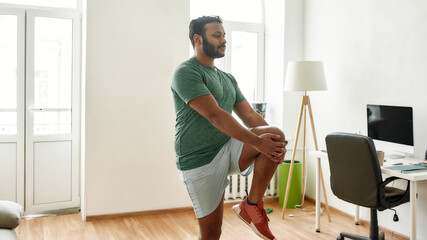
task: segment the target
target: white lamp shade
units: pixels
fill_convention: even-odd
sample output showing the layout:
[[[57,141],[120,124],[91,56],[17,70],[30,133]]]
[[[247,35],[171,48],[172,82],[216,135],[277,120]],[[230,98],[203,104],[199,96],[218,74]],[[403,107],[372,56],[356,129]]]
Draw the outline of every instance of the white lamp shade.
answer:
[[[308,91],[327,90],[327,87],[324,74],[323,63],[320,61],[293,61],[288,63],[284,91]]]

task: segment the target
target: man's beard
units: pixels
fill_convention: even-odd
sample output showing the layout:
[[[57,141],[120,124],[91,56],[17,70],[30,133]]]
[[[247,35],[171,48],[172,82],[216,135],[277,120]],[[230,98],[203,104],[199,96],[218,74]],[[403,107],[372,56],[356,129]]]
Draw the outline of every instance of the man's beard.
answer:
[[[202,48],[204,52],[208,57],[213,58],[221,58],[225,56],[225,54],[219,53],[215,46],[209,42],[205,36],[203,36],[203,44]],[[222,45],[219,47],[224,46],[226,45]]]

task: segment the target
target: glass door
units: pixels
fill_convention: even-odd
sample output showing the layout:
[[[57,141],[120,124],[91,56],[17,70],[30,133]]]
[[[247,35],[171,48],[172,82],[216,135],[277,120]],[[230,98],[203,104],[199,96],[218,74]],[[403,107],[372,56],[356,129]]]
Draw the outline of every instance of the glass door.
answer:
[[[25,38],[25,12],[22,10],[0,8],[0,109],[0,199],[14,201],[24,205],[24,104],[24,60]]]
[[[79,189],[79,150],[80,114],[79,77],[80,67],[79,62],[80,26],[78,14],[57,14],[47,11],[27,10],[26,98],[26,202],[26,212],[37,212],[55,209],[69,208],[79,206],[80,202]]]

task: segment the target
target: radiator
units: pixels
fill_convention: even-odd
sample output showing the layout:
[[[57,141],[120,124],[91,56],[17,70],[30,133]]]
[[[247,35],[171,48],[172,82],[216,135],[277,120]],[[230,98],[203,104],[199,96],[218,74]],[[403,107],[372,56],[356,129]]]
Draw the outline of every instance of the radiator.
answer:
[[[232,200],[243,199],[246,195],[245,189],[249,192],[251,186],[253,175],[253,171],[249,176],[233,175],[228,177],[230,181],[230,183],[226,189],[225,190],[224,199],[227,200]],[[267,189],[265,193],[264,192],[264,197],[275,197],[278,195],[277,172],[273,175],[273,176]]]

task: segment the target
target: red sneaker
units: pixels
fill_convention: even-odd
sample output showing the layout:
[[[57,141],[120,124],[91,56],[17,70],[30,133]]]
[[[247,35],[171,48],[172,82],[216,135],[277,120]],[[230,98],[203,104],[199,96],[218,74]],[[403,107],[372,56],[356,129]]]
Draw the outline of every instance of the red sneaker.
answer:
[[[268,222],[269,220],[267,216],[266,212],[263,206],[264,202],[260,201],[257,206],[249,205],[247,201],[247,196],[243,201],[238,204],[234,205],[232,208],[239,218],[243,220],[247,224],[251,227],[254,232],[263,239],[268,240],[276,240],[276,239],[271,232],[268,226]]]

